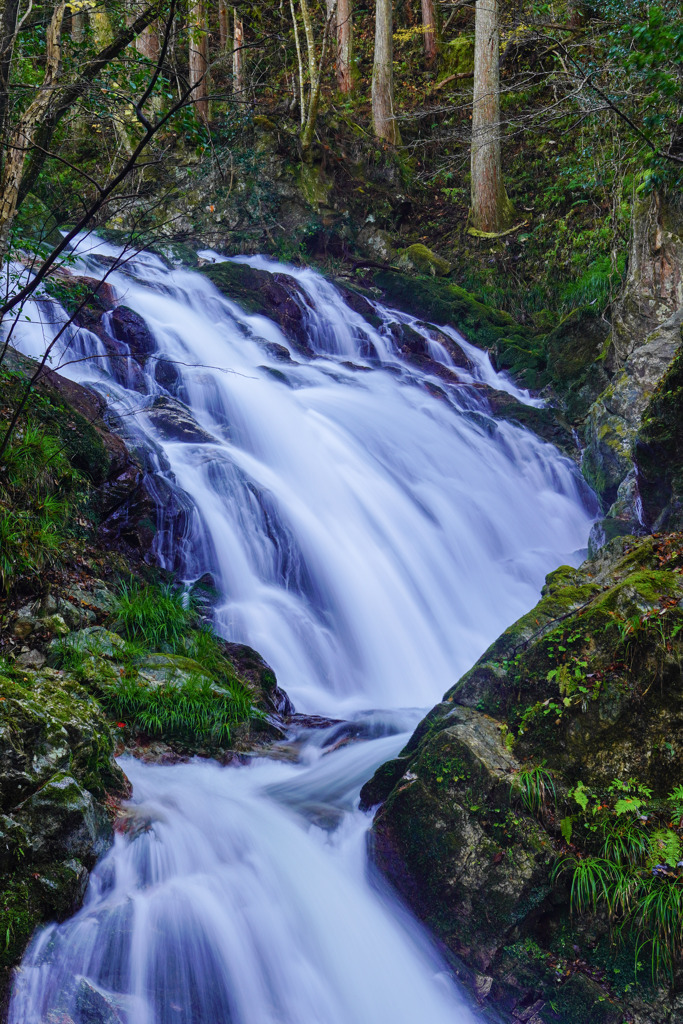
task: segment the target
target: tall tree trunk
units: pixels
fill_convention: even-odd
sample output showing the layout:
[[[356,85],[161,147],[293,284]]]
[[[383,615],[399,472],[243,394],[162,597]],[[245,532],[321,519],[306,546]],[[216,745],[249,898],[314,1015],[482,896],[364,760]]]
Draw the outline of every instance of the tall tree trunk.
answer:
[[[337,48],[336,69],[338,88],[342,94],[349,94],[353,88],[353,82],[351,70],[351,65],[353,53],[353,33],[352,0],[338,0],[336,19],[337,37]]]
[[[74,42],[78,44],[82,43],[85,38],[85,34],[87,14],[84,9],[76,10],[72,8],[71,13],[71,37]]]
[[[36,95],[22,114],[7,140],[0,184],[0,253],[4,254],[8,248],[11,229],[16,214],[20,188],[27,159],[33,145],[35,135],[51,103],[56,85],[59,79],[61,64],[61,33],[66,4],[63,0],[54,9],[46,34],[46,60],[43,81]]]
[[[219,24],[219,34],[221,51],[227,47],[229,36],[229,12],[227,0],[219,0],[218,8]]]
[[[514,217],[514,209],[507,196],[502,177],[501,152],[499,57],[499,0],[476,0],[475,27],[474,78],[471,157],[471,226],[477,231],[498,232],[510,227]]]
[[[245,82],[244,71],[244,25],[242,17],[236,8],[233,9],[233,94],[241,100],[244,99]]]
[[[307,113],[301,137],[302,149],[306,155],[312,145],[319,106],[322,76],[329,34],[336,14],[336,0],[331,0],[327,6],[327,15],[321,48],[319,63],[316,58],[315,41],[312,21],[306,0],[301,0],[301,5],[307,44],[310,88]]]
[[[204,0],[190,0],[188,28],[189,32],[189,84],[195,87],[191,95],[197,115],[202,121],[207,122],[209,117],[208,84],[207,76],[208,72],[208,35],[206,9]]]
[[[434,6],[434,0],[422,0],[422,24],[424,36],[424,47],[425,59],[428,65],[433,63],[436,57],[437,49],[436,20]]]
[[[376,0],[376,16],[372,89],[372,103],[373,125],[376,137],[394,145],[400,144],[400,135],[395,117],[393,79],[393,17],[392,0]]]
[[[156,23],[152,23],[137,36],[135,45],[138,52],[142,55],[151,60],[156,60],[159,55],[159,40],[158,27]]]
[[[16,35],[19,4],[19,0],[0,0],[0,138],[5,139],[6,121],[9,99],[9,90],[10,72]]]
[[[300,118],[302,126],[304,125],[306,116],[305,87],[305,79],[298,24],[294,2],[294,0],[289,0],[293,27],[295,46],[297,56],[298,74],[299,94]]]

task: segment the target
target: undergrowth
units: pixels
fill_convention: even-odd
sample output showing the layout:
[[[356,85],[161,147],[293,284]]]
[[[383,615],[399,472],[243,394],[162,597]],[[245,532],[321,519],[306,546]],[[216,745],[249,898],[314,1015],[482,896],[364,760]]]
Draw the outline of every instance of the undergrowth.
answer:
[[[98,699],[110,715],[119,719],[132,730],[149,736],[174,738],[196,743],[227,743],[235,726],[261,716],[253,705],[251,694],[224,653],[220,639],[209,625],[201,621],[189,598],[181,589],[130,580],[120,586],[110,626],[121,638],[105,633],[88,633],[66,637],[52,645],[55,664],[94,686]],[[159,654],[168,656],[167,678],[159,683],[144,676],[147,659]],[[113,663],[114,671],[96,672],[98,658]],[[155,674],[164,669],[154,664]]]
[[[87,484],[71,466],[59,439],[47,433],[38,426],[29,422],[14,435],[3,456],[0,466],[0,587],[6,591],[18,575],[35,576],[46,566],[55,562],[77,516],[79,505],[87,489]]]

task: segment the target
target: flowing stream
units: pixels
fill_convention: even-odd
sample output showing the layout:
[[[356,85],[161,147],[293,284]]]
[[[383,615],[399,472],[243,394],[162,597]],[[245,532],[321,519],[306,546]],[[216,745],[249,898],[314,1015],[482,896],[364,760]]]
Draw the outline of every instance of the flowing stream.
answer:
[[[364,852],[369,817],[357,810],[358,791],[377,766],[398,753],[421,716],[507,625],[535,603],[545,574],[560,563],[579,560],[597,508],[571,461],[521,427],[491,418],[484,384],[533,403],[451,327],[433,328],[374,303],[366,319],[321,275],[254,257],[240,259],[283,280],[304,316],[306,351],[265,316],[247,314],[200,273],[168,268],[160,258],[143,252],[107,277],[119,301],[142,316],[150,332],[144,358],[121,341],[111,320],[111,345],[85,329],[68,328],[54,347],[53,367],[102,393],[114,421],[140,455],[159,506],[155,556],[190,583],[209,572],[221,597],[214,613],[217,631],[262,652],[298,710],[339,719],[325,729],[294,729],[287,748],[296,761],[256,758],[249,767],[225,768],[206,761],[161,768],[125,758],[121,764],[134,785],[130,828],[94,869],[83,909],[66,923],[41,930],[28,950],[13,989],[9,1024],[444,1024],[473,1020],[430,940],[369,870]],[[28,305],[13,342],[25,353],[39,357],[65,320],[62,309],[45,297]],[[81,242],[76,272],[100,277],[119,250],[92,237]],[[395,340],[401,325],[421,338],[432,363],[419,368],[403,358]]]

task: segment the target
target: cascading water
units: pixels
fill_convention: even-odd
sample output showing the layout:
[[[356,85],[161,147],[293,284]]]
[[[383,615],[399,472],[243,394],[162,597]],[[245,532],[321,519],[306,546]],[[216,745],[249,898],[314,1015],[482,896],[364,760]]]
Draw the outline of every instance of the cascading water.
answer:
[[[145,458],[153,490],[182,492],[187,509],[182,529],[159,529],[157,556],[189,581],[211,572],[222,598],[215,612],[218,632],[260,650],[299,709],[355,720],[354,731],[366,741],[337,748],[335,726],[298,735],[300,761],[293,765],[262,758],[249,768],[227,769],[204,763],[158,768],[128,760],[123,764],[133,783],[132,826],[94,870],[84,908],[68,923],[47,928],[33,941],[13,990],[10,1024],[66,1021],[141,1024],[404,1024],[464,1021],[470,1019],[439,960],[410,920],[366,878],[363,845],[368,819],[355,809],[359,787],[377,765],[397,754],[418,718],[506,625],[535,602],[544,574],[584,546],[596,508],[571,463],[520,427],[493,420],[477,384],[484,383],[531,402],[449,327],[436,330],[375,304],[372,326],[320,275],[252,257],[251,266],[289,277],[304,315],[307,355],[264,316],[246,314],[200,274],[168,269],[159,258],[143,253],[107,277],[119,301],[142,315],[152,338],[143,368],[121,342],[114,358],[96,335],[68,328],[55,348],[54,368],[99,390]],[[65,318],[55,305],[41,299],[15,331],[15,342],[26,354],[40,355]],[[444,379],[404,361],[393,339],[397,322],[421,336],[431,359],[451,371]],[[90,239],[81,271],[95,275],[118,250]],[[468,365],[454,367],[449,342],[457,343]]]

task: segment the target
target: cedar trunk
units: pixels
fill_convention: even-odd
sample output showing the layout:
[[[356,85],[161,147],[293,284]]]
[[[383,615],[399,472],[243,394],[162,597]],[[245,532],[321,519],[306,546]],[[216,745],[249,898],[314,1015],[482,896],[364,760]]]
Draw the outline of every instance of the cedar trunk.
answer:
[[[244,77],[244,27],[243,20],[237,9],[233,8],[233,24],[234,28],[233,37],[233,94],[239,98],[242,98],[245,86]]]
[[[393,69],[393,19],[392,0],[376,0],[376,17],[372,93],[372,103],[373,125],[376,137],[394,145],[400,144],[400,136],[394,110]]]
[[[207,70],[208,72],[208,38],[206,9],[204,0],[192,0],[189,9],[189,84],[195,87],[191,95],[198,116],[204,121],[208,121],[209,111]]]
[[[218,8],[219,24],[219,34],[221,51],[227,47],[230,32],[229,31],[229,14],[227,0],[219,0]]]
[[[338,87],[341,93],[346,94],[350,93],[353,88],[351,65],[353,53],[353,35],[352,0],[338,0],[336,17],[337,21],[337,59],[336,66]]]
[[[501,151],[499,59],[499,0],[476,0],[473,105],[471,159],[471,224],[474,229],[486,232],[499,232],[509,227],[514,217],[514,210],[507,196],[502,178]]]
[[[432,64],[436,58],[437,48],[436,23],[434,4],[433,0],[422,0],[422,24],[424,36],[424,51],[427,64]]]

